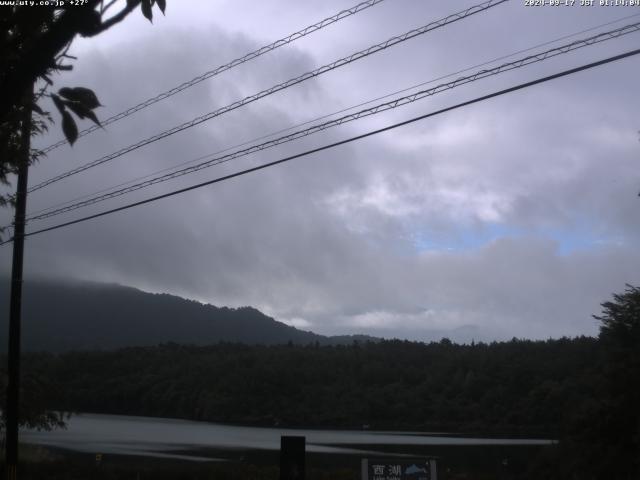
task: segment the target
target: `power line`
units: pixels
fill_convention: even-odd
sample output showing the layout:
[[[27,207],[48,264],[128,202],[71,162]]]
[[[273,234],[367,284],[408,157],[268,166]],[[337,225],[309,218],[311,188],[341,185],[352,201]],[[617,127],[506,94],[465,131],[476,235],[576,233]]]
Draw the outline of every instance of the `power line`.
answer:
[[[44,181],[30,188],[29,193],[40,189],[58,181],[114,159],[149,144],[199,124],[253,102],[267,96],[356,61],[418,36],[481,12],[506,2],[510,0],[489,0],[483,3],[476,5],[433,22],[357,52],[316,69],[308,72],[228,105],[143,140],[86,164]]]
[[[308,72],[243,99],[160,133],[115,152],[40,183],[30,188],[28,192],[33,192],[50,184],[111,160],[151,143],[199,124],[279,91],[353,62],[415,37],[496,6],[510,0],[489,0],[426,25],[367,48],[312,71]]]
[[[57,208],[63,206],[128,185],[138,181],[194,163],[216,155],[260,141],[291,130],[323,120],[359,107],[403,93],[477,68],[486,66],[498,61],[506,59],[522,53],[526,53],[541,47],[553,44],[566,39],[626,20],[640,16],[640,12],[620,18],[566,35],[523,49],[482,62],[466,68],[386,94],[312,119],[236,144],[230,146],[212,153],[208,154],[165,168],[104,188],[92,193],[86,194],[37,210],[30,212],[31,218],[42,212],[47,212]]]
[[[577,67],[531,81],[527,82],[464,102],[432,112],[346,139],[309,150],[274,161],[197,184],[143,200],[60,224],[27,233],[25,236],[32,236],[83,222],[156,201],[227,180],[303,157],[362,139],[422,120],[509,93],[520,90],[566,76],[640,54],[640,48],[631,51]],[[0,244],[1,246],[14,240],[12,238]]]
[[[347,9],[341,11],[316,23],[267,45],[261,47],[241,57],[235,59],[226,64],[219,66],[173,88],[159,94],[102,121],[102,127],[120,120],[206,80],[276,49],[286,45],[339,21],[360,12],[384,1],[385,0],[367,0]],[[68,143],[66,140],[61,140],[41,150],[44,154]],[[99,129],[99,125],[94,125],[79,132],[78,137],[82,137]]]
[[[640,31],[640,22],[560,46],[489,69],[480,71],[468,76],[402,97],[320,124],[256,145],[219,157],[214,158],[196,165],[159,176],[124,188],[100,195],[63,207],[50,210],[38,215],[29,216],[28,221],[41,220],[65,213],[161,183],[254,153],[304,137],[321,131],[369,116],[400,107],[419,100],[475,81],[543,61],[572,51],[631,33]]]

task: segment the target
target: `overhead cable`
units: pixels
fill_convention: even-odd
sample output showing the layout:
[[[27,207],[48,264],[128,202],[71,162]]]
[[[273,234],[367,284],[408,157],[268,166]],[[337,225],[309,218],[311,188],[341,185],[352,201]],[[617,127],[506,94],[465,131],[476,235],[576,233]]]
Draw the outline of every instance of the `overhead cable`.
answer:
[[[625,53],[609,57],[599,61],[593,62],[511,87],[461,103],[419,116],[375,130],[293,155],[271,162],[237,172],[156,196],[91,215],[30,232],[24,236],[31,236],[40,234],[101,217],[167,198],[210,185],[228,180],[290,161],[296,159],[343,145],[432,117],[509,93],[527,88],[566,76],[640,54],[640,48]],[[4,245],[14,240],[10,239],[0,244]]]
[[[347,9],[341,11],[336,14],[278,40],[268,45],[263,46],[243,56],[217,67],[181,84],[101,121],[103,127],[127,117],[156,103],[166,99],[201,82],[254,59],[269,52],[286,45],[328,26],[380,3],[385,0],[367,0]],[[61,140],[41,150],[44,154],[68,143],[67,140]],[[82,137],[99,129],[99,125],[94,125],[79,132],[78,137]]]
[[[225,106],[177,126],[152,136],[76,168],[46,180],[30,188],[27,192],[31,193],[61,180],[112,160],[147,145],[231,111],[267,96],[356,61],[418,36],[481,12],[509,1],[510,0],[489,0],[483,3],[476,5],[400,35],[391,38],[381,43],[374,45],[311,71]]]
[[[467,76],[423,90],[350,114],[256,145],[205,161],[198,164],[169,173],[126,187],[103,194],[59,208],[50,210],[40,214],[29,216],[26,221],[41,220],[65,213],[170,180],[241,157],[279,145],[337,126],[369,116],[400,107],[424,98],[482,79],[536,63],[588,46],[625,35],[631,33],[640,31],[640,21],[614,30],[576,41],[488,69],[479,71],[474,74]]]
[[[539,44],[488,60],[478,64],[407,87],[341,109],[303,122],[229,146],[215,152],[200,156],[190,160],[179,163],[175,165],[151,172],[99,190],[91,193],[86,194],[43,208],[30,212],[29,215],[33,217],[42,212],[48,211],[77,202],[84,199],[114,190],[152,177],[156,175],[174,170],[241,147],[253,144],[259,141],[302,127],[369,104],[392,97],[441,80],[482,67],[490,65],[498,61],[513,57],[519,54],[530,52],[538,48],[556,43],[560,41],[632,18],[640,16],[640,12],[623,17],[547,41]]]

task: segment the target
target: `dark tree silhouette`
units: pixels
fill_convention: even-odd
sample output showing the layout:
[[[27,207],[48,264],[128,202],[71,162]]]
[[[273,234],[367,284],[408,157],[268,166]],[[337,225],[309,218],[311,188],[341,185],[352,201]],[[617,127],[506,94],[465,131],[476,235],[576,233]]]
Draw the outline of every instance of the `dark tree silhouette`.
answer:
[[[601,445],[608,461],[607,469],[613,478],[628,479],[640,479],[640,288],[629,285],[623,294],[613,294],[613,301],[602,303],[603,311],[602,316],[595,316],[601,323],[599,338],[604,352],[604,363],[603,367],[605,408],[600,421],[601,428],[599,432]]]
[[[31,133],[36,135],[47,129],[47,125],[53,121],[52,116],[37,104],[45,96],[51,97],[62,118],[62,129],[70,144],[77,138],[77,126],[70,112],[82,119],[87,118],[98,123],[97,117],[93,111],[99,104],[96,96],[88,87],[61,88],[56,95],[47,92],[53,84],[52,75],[73,68],[69,61],[76,59],[68,54],[69,47],[76,36],[95,37],[120,22],[139,6],[147,19],[152,20],[152,6],[157,5],[164,14],[167,0],[128,0],[124,3],[100,0],[84,0],[80,6],[68,1],[62,6],[0,6],[0,182],[7,185],[9,175],[17,173],[19,163],[20,135],[23,108],[31,108],[35,115]],[[0,195],[0,206],[13,202],[13,196]],[[39,152],[31,150],[31,163],[41,156]],[[31,89],[35,82],[38,88],[32,96]],[[120,10],[112,14],[112,9],[120,5]]]

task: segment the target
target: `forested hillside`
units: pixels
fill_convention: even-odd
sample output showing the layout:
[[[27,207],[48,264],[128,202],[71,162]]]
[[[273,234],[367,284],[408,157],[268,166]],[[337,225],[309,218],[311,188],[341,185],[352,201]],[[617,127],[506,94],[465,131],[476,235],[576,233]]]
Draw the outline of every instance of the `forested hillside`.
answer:
[[[169,343],[107,351],[82,351],[62,353],[28,353],[23,355],[22,410],[24,424],[55,425],[59,418],[51,412],[70,411],[172,417],[236,424],[387,429],[451,432],[478,435],[519,435],[561,439],[557,447],[547,450],[532,464],[538,478],[573,479],[578,471],[583,479],[632,479],[640,472],[640,381],[640,288],[629,286],[625,292],[604,303],[599,338],[584,337],[541,341],[519,340],[458,345],[445,339],[429,344],[405,341],[352,342],[348,345],[323,345],[317,339],[301,344],[251,345],[225,342],[204,346]],[[127,309],[126,302],[117,308]]]
[[[167,294],[151,294],[129,287],[108,284],[71,282],[29,281],[24,284],[23,313],[23,348],[28,351],[43,351],[60,352],[72,350],[113,349],[131,346],[149,346],[172,341],[183,344],[206,345],[223,341],[251,344],[285,344],[289,342],[304,344],[317,341],[323,344],[350,343],[355,339],[368,338],[363,336],[328,337],[296,329],[265,315],[254,308],[246,307],[237,309],[208,305]],[[7,318],[4,314],[0,319],[0,351],[6,351]],[[0,284],[0,298],[8,304],[9,292],[7,280]]]
[[[463,432],[521,433],[529,435],[558,436],[565,417],[573,415],[593,381],[599,354],[595,338],[578,338],[540,342],[520,341],[462,346],[445,341],[429,344],[396,341],[338,346],[250,346],[231,344],[200,347],[171,344],[154,347],[124,349],[119,351],[29,355],[25,359],[26,368],[49,380],[56,392],[49,403],[55,409],[89,412],[161,416],[244,424],[331,427],[397,428],[418,430],[433,429]]]

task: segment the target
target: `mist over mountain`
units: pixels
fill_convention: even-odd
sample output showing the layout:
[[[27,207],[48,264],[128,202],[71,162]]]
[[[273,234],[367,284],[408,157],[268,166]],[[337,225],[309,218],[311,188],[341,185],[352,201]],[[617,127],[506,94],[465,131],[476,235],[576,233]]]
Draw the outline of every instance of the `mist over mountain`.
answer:
[[[318,343],[322,345],[351,343],[355,340],[376,340],[366,336],[345,336],[329,337],[297,329],[275,320],[252,307],[232,308],[212,306],[172,295],[147,293],[134,288],[111,284],[43,280],[25,281],[23,289],[22,344],[24,350],[60,352],[72,350],[107,350],[130,346],[148,346],[171,342],[182,344],[207,345],[223,341],[268,345],[292,343],[299,344]],[[0,320],[0,351],[6,351],[9,296],[9,281],[5,280],[0,286],[0,296],[6,311]]]

